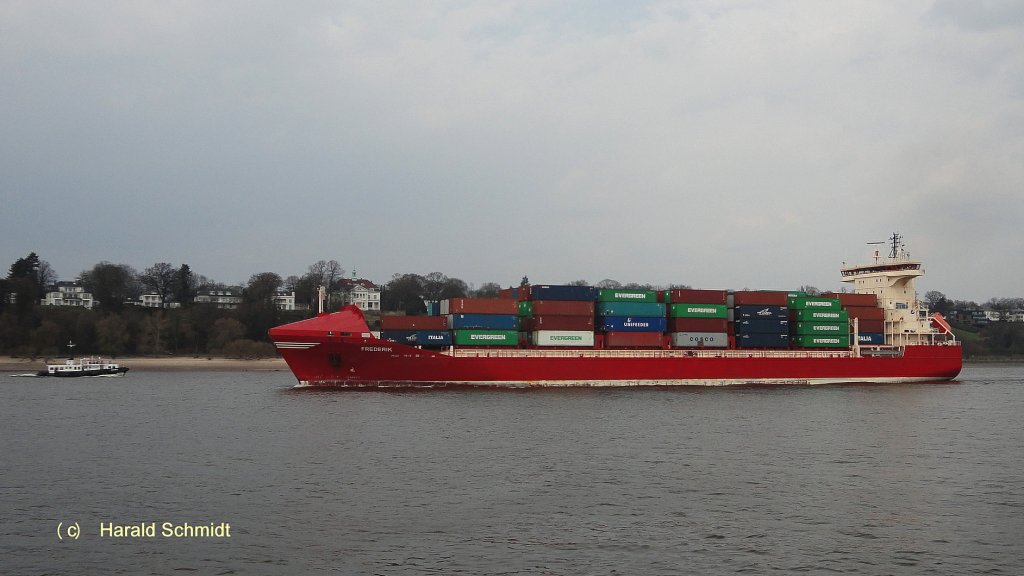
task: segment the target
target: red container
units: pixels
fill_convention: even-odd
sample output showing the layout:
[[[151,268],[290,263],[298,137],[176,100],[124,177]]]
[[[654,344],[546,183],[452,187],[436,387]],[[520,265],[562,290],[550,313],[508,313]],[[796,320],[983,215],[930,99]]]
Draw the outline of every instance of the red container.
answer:
[[[498,298],[503,299],[518,300],[527,300],[528,287],[520,287],[516,288],[508,288],[499,290]]]
[[[594,316],[595,310],[595,303],[591,301],[568,301],[546,300],[534,300],[532,303],[532,313],[536,316]]]
[[[846,308],[850,319],[857,318],[864,320],[884,320],[884,310],[876,307],[855,307],[851,306]]]
[[[734,294],[734,306],[746,305],[773,306],[788,306],[788,292],[778,291],[736,291]]]
[[[878,303],[876,294],[865,294],[843,293],[826,292],[822,294],[823,298],[839,299],[842,307],[877,307]]]
[[[654,348],[660,348],[664,346],[665,337],[663,333],[659,332],[606,332],[604,340],[605,346],[609,348],[633,347]]]
[[[727,291],[723,290],[706,290],[684,289],[674,289],[665,291],[669,301],[673,303],[704,304],[726,304]]]
[[[729,323],[726,319],[704,318],[668,318],[668,332],[705,332],[724,333],[728,332]]]
[[[386,315],[380,317],[381,327],[384,330],[444,330],[448,329],[448,316],[400,316]]]
[[[884,332],[884,320],[872,320],[858,319],[858,333],[880,333]]]
[[[529,331],[549,330],[564,331],[594,331],[594,316],[571,316],[549,315],[547,316],[535,316],[527,320],[526,326]]]
[[[518,305],[517,301],[509,299],[493,298],[453,298],[448,300],[447,314],[491,314],[514,315],[518,315]]]

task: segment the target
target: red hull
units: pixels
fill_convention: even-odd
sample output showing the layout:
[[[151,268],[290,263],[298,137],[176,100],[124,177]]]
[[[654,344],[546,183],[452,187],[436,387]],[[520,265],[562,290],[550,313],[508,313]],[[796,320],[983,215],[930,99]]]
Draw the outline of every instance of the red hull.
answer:
[[[899,355],[857,357],[847,350],[829,351],[592,350],[478,349],[449,355],[376,339],[370,334],[359,310],[348,306],[340,312],[271,329],[269,334],[301,385],[353,387],[456,385],[481,386],[614,386],[649,385],[815,384],[852,382],[876,382],[880,383],[946,381],[958,376],[962,365],[959,345],[906,346]]]

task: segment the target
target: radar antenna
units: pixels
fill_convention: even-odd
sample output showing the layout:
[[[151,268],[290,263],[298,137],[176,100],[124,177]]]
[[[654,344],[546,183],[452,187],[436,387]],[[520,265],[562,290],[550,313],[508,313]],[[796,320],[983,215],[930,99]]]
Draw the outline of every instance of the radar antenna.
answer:
[[[875,248],[874,253],[875,263],[877,264],[881,256],[880,255],[880,251],[876,249]],[[877,242],[868,242],[865,244],[870,245],[881,245],[887,243],[884,241],[879,241]]]

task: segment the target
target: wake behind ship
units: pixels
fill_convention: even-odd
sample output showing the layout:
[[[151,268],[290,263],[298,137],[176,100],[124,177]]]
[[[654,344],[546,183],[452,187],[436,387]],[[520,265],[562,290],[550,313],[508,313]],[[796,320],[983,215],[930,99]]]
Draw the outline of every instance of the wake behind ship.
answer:
[[[442,301],[435,316],[383,316],[381,337],[372,334],[361,311],[354,306],[271,329],[268,334],[301,385],[358,388],[464,386],[499,387],[741,385],[934,382],[955,379],[962,367],[961,347],[941,314],[930,315],[917,296],[913,281],[924,274],[919,261],[911,260],[896,234],[888,258],[876,252],[871,262],[841,269],[842,281],[852,285],[852,291],[812,296],[799,292],[771,291],[597,289],[577,286],[537,285],[504,290],[498,299],[458,298]]]

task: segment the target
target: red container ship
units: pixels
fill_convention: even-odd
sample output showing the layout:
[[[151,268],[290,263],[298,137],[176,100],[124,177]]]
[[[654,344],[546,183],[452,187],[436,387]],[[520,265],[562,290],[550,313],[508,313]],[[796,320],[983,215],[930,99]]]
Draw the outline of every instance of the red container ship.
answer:
[[[894,234],[892,251],[886,259],[876,252],[871,263],[841,268],[842,281],[853,284],[851,298],[836,294],[836,300],[861,309],[876,308],[879,312],[850,317],[849,346],[824,348],[740,349],[731,335],[728,348],[676,347],[669,333],[636,346],[596,333],[594,346],[553,348],[532,345],[524,337],[518,346],[425,348],[379,339],[370,330],[361,311],[355,306],[271,329],[269,336],[302,386],[322,386],[351,388],[468,386],[493,387],[795,385],[800,384],[938,382],[954,379],[962,368],[961,348],[947,323],[939,314],[931,315],[917,299],[913,280],[924,274],[919,261],[911,260]],[[885,343],[859,345],[860,322],[877,323],[880,315]],[[777,296],[761,298],[749,291],[730,299],[748,303],[776,300]],[[801,336],[799,342],[812,342],[811,337]]]

